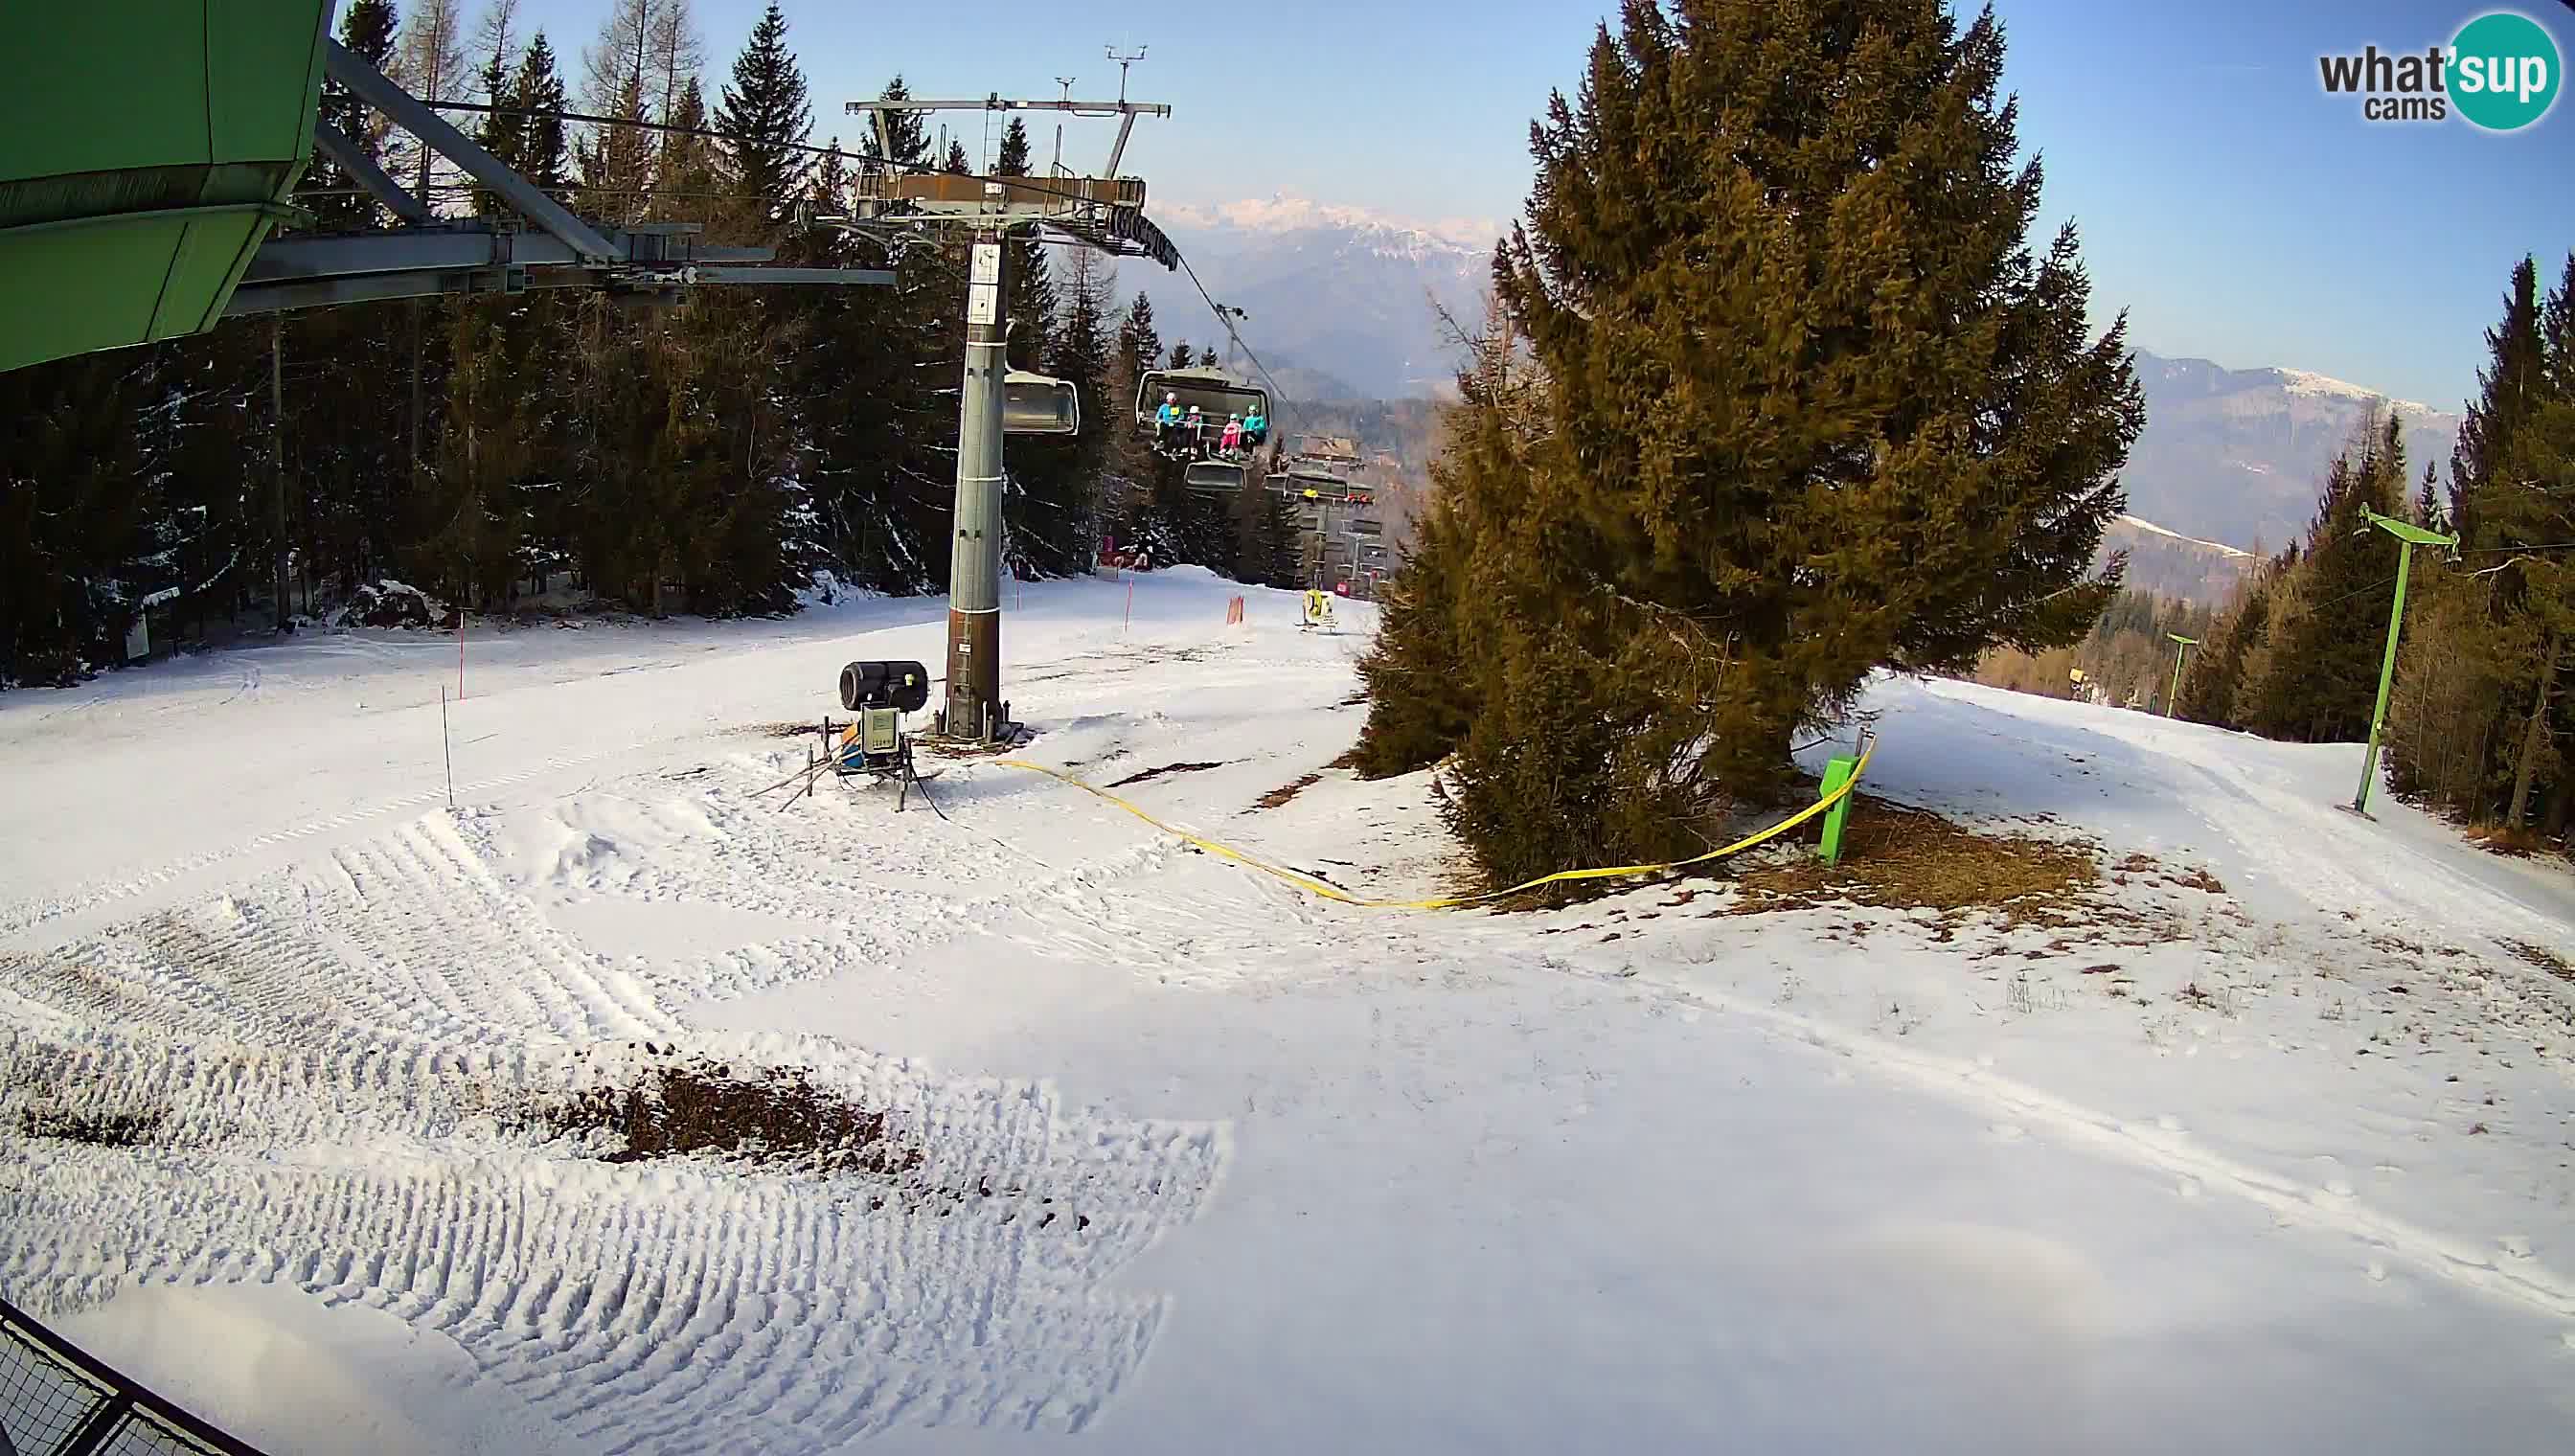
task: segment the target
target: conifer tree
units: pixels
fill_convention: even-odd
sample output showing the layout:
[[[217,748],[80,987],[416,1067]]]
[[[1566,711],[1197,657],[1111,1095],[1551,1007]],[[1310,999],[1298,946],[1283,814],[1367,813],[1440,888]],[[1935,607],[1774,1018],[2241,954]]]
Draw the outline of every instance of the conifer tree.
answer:
[[[117,647],[148,594],[180,582],[169,557],[178,544],[176,520],[159,498],[161,442],[134,427],[166,412],[143,410],[166,395],[166,353],[149,349],[83,356],[0,373],[0,687],[68,685],[92,662],[117,661]]]
[[[2394,537],[2369,525],[2365,513],[2398,514],[2406,478],[2399,418],[2375,413],[2358,428],[2358,438],[2332,464],[2302,552],[2286,571],[2262,649],[2250,657],[2240,710],[2247,727],[2264,735],[2306,741],[2355,741],[2366,736],[2375,699],[2399,547]]]
[[[496,300],[474,300],[452,309],[446,428],[440,434],[428,496],[420,502],[422,538],[412,555],[412,573],[463,607],[489,607],[505,600],[516,577],[527,526],[523,489],[536,474],[549,392],[538,388],[546,367],[532,331],[509,329],[506,307]]]
[[[947,537],[954,494],[957,383],[962,367],[964,262],[927,241],[908,240],[899,255],[878,253],[876,244],[855,245],[856,266],[897,267],[902,279],[894,289],[836,289],[807,356],[814,365],[806,390],[831,392],[832,407],[813,418],[815,485],[820,529],[848,575],[873,587],[894,592],[927,591],[944,584],[950,554]],[[932,146],[922,112],[895,111],[886,114],[887,147],[872,125],[862,138],[860,164],[920,170]],[[880,93],[889,102],[909,98],[909,87],[899,75]]]
[[[2481,526],[2498,544],[2515,548],[2504,563],[2498,595],[2520,621],[2521,635],[2540,645],[2530,669],[2531,697],[2516,751],[2513,785],[2504,820],[2508,828],[2523,828],[2538,775],[2561,768],[2553,709],[2575,627],[2575,576],[2556,547],[2575,538],[2575,253],[2569,253],[2561,281],[2550,291],[2539,318],[2540,365],[2517,402],[2520,415],[2508,432],[2483,435],[2479,447],[2492,452],[2485,486],[2474,494]]]
[[[736,189],[762,199],[764,235],[786,224],[805,185],[812,164],[803,148],[812,130],[812,110],[806,81],[796,56],[787,44],[787,22],[776,0],[772,0],[734,64],[731,81],[724,87],[714,126],[724,134],[727,165]]]
[[[2525,258],[2513,271],[2499,324],[2486,333],[2489,355],[2452,459],[2451,527],[2463,538],[2464,564],[2455,568],[2417,552],[2415,595],[2391,713],[2390,771],[2399,788],[2466,818],[2523,827],[2544,790],[2548,827],[2562,828],[2575,785],[2558,745],[2575,728],[2562,682],[2575,630],[2575,587],[2554,544],[2575,538],[2575,492],[2564,483],[2566,445],[2554,442],[2556,413],[2575,393],[2575,372],[2558,361],[2575,358],[2575,256],[2558,287],[2541,296],[2535,262]]]
[[[1125,311],[1119,330],[1117,359],[1119,368],[1132,378],[1157,367],[1162,356],[1162,346],[1149,296],[1140,290]]]
[[[504,165],[524,172],[522,153],[527,131],[523,118],[514,113],[520,89],[514,64],[521,59],[509,50],[510,30],[515,21],[516,0],[494,0],[478,28],[477,50],[482,59],[477,85],[486,105],[493,109],[482,114],[475,126],[475,141]],[[477,187],[472,197],[476,214],[489,217],[504,210],[498,195]]]
[[[343,232],[381,226],[385,216],[383,206],[318,149],[300,187],[299,204],[313,210],[320,232]],[[342,84],[326,77],[320,94],[318,119],[354,143],[371,159],[384,165],[386,123]],[[342,17],[340,42],[381,71],[389,66],[395,43],[398,16],[390,0],[353,0]]]
[[[519,135],[516,142],[519,169],[531,182],[559,200],[569,197],[571,188],[570,157],[562,112],[567,108],[566,92],[554,52],[542,28],[537,30],[521,60],[514,83],[511,105],[518,111]]]
[[[1143,372],[1159,366],[1161,350],[1150,300],[1141,292],[1117,315],[1117,326],[1097,411],[1106,427],[1097,504],[1103,528],[1121,529],[1139,500],[1149,493],[1159,460],[1152,434],[1138,430],[1133,416]],[[1086,420],[1095,412],[1095,403],[1085,399]]]
[[[1110,397],[1116,344],[1109,331],[1107,289],[1110,282],[1096,255],[1087,249],[1074,252],[1062,314],[1047,338],[1048,352],[1036,361],[1046,373],[1073,383],[1083,403],[1081,429],[1074,437],[1036,440],[1022,453],[1033,465],[1026,520],[1017,529],[1028,537],[1043,571],[1060,574],[1082,570],[1092,555],[1100,518],[1102,479],[1109,466],[1111,440],[1118,434],[1132,435],[1122,403]]]
[[[701,216],[721,192],[719,145],[705,134],[709,120],[699,82],[693,75],[683,81],[667,123],[676,130],[660,134],[660,155],[654,171],[654,212],[664,219],[676,221]]]
[[[1007,235],[1010,255],[1006,313],[1011,322],[1007,349],[1014,368],[1040,369],[1052,354],[1051,337],[1059,304],[1046,245],[1038,229],[1024,226]],[[1006,126],[994,167],[994,176],[1026,178],[1031,175],[1031,147],[1024,121],[1014,115]]]
[[[1761,795],[1782,788],[1792,735],[1843,711],[1872,670],[1962,670],[1995,644],[2040,650],[2080,639],[2116,585],[2088,579],[2103,528],[2122,502],[2114,477],[2143,420],[2121,319],[2096,339],[2086,327],[2089,287],[2070,226],[2033,251],[2040,171],[2017,160],[2017,108],[2000,98],[2003,34],[1989,10],[1961,30],[1940,0],[1830,0],[1802,6],[1691,3],[1676,18],[1648,0],[1631,0],[1597,36],[1583,87],[1531,129],[1537,172],[1525,219],[1496,255],[1495,292],[1545,378],[1547,429],[1507,452],[1464,452],[1452,471],[1459,489],[1511,504],[1475,514],[1469,593],[1489,627],[1438,691],[1481,705],[1460,746],[1458,828],[1490,876],[1687,849],[1716,789]]]
[[[649,208],[654,152],[652,134],[633,124],[594,125],[591,137],[579,150],[580,209],[584,215],[620,225],[642,220]],[[595,114],[617,117],[620,123],[647,121],[640,73],[622,80],[609,109]]]
[[[2243,685],[2248,658],[2264,643],[2270,624],[2269,563],[2265,563],[2237,584],[2205,641],[2191,657],[2184,674],[2178,713],[2191,721],[2219,727],[2237,726],[2237,701]]]
[[[970,175],[973,171],[972,163],[960,140],[951,138],[941,170],[953,175]]]
[[[2462,527],[2463,544],[2473,547],[2489,545],[2479,519],[2475,495],[2492,484],[2493,469],[2538,391],[2544,362],[2535,261],[2526,255],[2514,269],[2505,299],[2502,323],[2486,333],[2490,359],[2479,374],[2480,398],[2469,405],[2452,456],[2453,514]]]

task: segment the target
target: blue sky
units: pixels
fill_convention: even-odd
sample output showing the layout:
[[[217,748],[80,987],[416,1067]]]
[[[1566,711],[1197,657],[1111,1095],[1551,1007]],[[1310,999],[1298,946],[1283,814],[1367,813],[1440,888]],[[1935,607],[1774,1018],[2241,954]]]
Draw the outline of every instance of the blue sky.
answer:
[[[2537,252],[2548,275],[2575,245],[2575,99],[2525,133],[2486,135],[2461,122],[2411,126],[2363,123],[2354,100],[2324,96],[2316,74],[2320,51],[2421,51],[2491,5],[2430,0],[2180,0],[2127,6],[2088,0],[1997,0],[2011,44],[2007,83],[2022,96],[2021,141],[2046,161],[2048,228],[2069,215],[2080,225],[2099,306],[2129,309],[2134,342],[2158,353],[2310,369],[2448,409],[2467,396],[2512,262]],[[792,36],[815,90],[818,131],[849,125],[838,105],[903,71],[917,94],[1055,96],[1062,75],[1084,96],[1115,95],[1118,74],[1103,45],[1148,46],[1131,94],[1176,106],[1172,120],[1140,122],[1128,166],[1171,200],[1206,203],[1286,193],[1418,219],[1511,217],[1529,180],[1525,130],[1551,89],[1577,79],[1599,0],[1347,0],[1159,12],[1149,7],[988,0],[976,6],[787,0]],[[720,80],[764,0],[694,0],[713,78]],[[606,0],[523,0],[524,13],[574,56],[596,30]],[[2550,28],[2575,64],[2575,11],[2558,0],[2520,0]],[[1094,121],[1068,128],[1068,160],[1104,156],[1109,133]],[[980,116],[960,114],[971,151],[981,144]]]

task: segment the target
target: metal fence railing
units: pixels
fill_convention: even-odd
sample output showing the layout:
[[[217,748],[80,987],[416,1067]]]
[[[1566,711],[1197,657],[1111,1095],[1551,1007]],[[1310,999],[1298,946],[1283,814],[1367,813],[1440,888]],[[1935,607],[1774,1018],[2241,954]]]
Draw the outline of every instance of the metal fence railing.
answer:
[[[262,1456],[255,1449],[228,1436],[116,1372],[4,1301],[0,1301],[0,1456]]]

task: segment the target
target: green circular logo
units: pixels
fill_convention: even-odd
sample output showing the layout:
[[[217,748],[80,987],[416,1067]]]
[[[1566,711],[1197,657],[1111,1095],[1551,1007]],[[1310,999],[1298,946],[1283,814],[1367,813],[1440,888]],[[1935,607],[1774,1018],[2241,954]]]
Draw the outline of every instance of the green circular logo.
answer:
[[[2550,33],[2532,18],[2512,12],[2494,12],[2475,18],[2459,31],[2452,44],[2447,89],[2459,113],[2474,126],[2491,131],[2513,131],[2531,125],[2547,114],[2562,87],[2561,55]]]

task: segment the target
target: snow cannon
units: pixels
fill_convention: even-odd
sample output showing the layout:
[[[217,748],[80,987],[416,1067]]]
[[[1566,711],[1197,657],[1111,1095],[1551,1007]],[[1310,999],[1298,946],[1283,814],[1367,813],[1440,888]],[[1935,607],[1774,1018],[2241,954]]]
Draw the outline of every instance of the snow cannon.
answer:
[[[915,771],[911,736],[904,728],[904,715],[921,711],[928,703],[931,678],[921,662],[852,662],[843,668],[839,684],[842,704],[856,719],[835,737],[832,722],[826,718],[821,732],[825,750],[819,759],[809,758],[809,790],[813,775],[826,767],[844,779],[860,775],[899,785],[898,812],[903,808],[911,786],[935,775]]]
[[[920,712],[928,703],[931,679],[923,665],[917,662],[854,662],[845,666],[840,677],[840,697],[845,710],[855,713],[873,709],[905,713]]]

